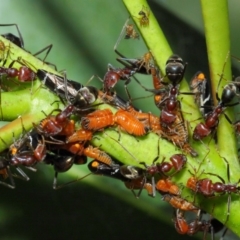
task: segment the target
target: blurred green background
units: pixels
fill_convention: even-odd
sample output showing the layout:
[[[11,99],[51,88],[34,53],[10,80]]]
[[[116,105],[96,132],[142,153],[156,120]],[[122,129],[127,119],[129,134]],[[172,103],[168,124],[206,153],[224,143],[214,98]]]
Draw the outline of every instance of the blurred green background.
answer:
[[[144,191],[139,200],[135,199],[131,192],[125,188],[121,182],[97,176],[90,176],[84,180],[56,191],[52,190],[52,183],[54,172],[52,166],[39,166],[37,173],[26,172],[31,178],[30,182],[16,181],[17,187],[14,191],[1,186],[0,211],[0,239],[120,239],[190,239],[190,237],[177,235],[171,221],[173,211],[168,205],[162,202],[159,195],[154,199],[147,197]],[[70,0],[66,1],[48,0],[10,0],[6,1],[0,0],[0,24],[17,23],[24,38],[25,48],[33,53],[50,44],[54,46],[46,61],[56,64],[59,70],[66,69],[68,78],[85,83],[94,74],[98,75],[103,78],[106,71],[108,62],[119,67],[113,47],[128,16],[126,9],[121,1],[105,0]],[[149,3],[174,51],[189,63],[186,75],[188,79],[198,70],[203,70],[208,76],[208,67],[200,1],[179,0],[153,0]],[[232,44],[232,53],[236,56],[240,56],[238,26],[240,15],[236,12],[240,4],[238,0],[229,0]],[[118,49],[125,55],[131,58],[141,57],[147,50],[142,39],[138,40],[123,40],[120,44]],[[81,172],[86,167],[78,166],[64,174],[60,174],[59,182],[66,182],[77,178]],[[157,110],[154,106],[152,98],[145,98],[133,103],[144,111],[149,111],[158,114]],[[131,81],[129,88],[132,98],[148,95]],[[140,81],[146,86],[152,87],[150,77],[139,76]],[[14,27],[0,27],[1,33],[11,32],[17,34]],[[119,83],[117,92],[124,97],[123,83]],[[238,75],[240,70],[236,69],[240,64],[235,61],[234,76]],[[95,79],[91,84],[100,87],[101,82]],[[233,235],[228,233],[226,239],[234,239]],[[198,239],[202,239],[202,234],[197,234]]]

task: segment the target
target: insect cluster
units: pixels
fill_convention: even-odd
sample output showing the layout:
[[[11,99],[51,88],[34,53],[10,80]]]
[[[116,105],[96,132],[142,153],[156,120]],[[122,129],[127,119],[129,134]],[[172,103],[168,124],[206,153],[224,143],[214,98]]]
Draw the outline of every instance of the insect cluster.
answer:
[[[102,80],[102,90],[92,86],[84,86],[77,82],[67,79],[67,75],[61,76],[35,67],[28,63],[27,59],[17,58],[7,65],[7,60],[11,59],[11,45],[16,45],[24,50],[23,39],[19,31],[19,37],[12,34],[2,34],[3,37],[10,41],[9,46],[0,40],[1,65],[0,70],[1,90],[6,92],[11,91],[11,83],[9,87],[7,82],[12,81],[16,88],[27,82],[31,84],[36,81],[41,81],[40,88],[45,88],[58,96],[64,107],[55,109],[44,117],[40,122],[34,122],[31,131],[26,130],[22,121],[22,132],[19,138],[14,137],[11,145],[7,146],[3,138],[0,139],[1,145],[6,145],[6,149],[0,154],[0,184],[9,188],[15,188],[15,178],[30,180],[21,167],[34,171],[37,164],[42,163],[53,165],[55,173],[53,184],[54,189],[61,188],[67,184],[58,185],[58,173],[66,172],[75,164],[79,165],[87,163],[88,158],[92,158],[88,165],[91,174],[102,175],[120,180],[132,191],[135,197],[140,197],[141,192],[145,189],[149,196],[155,197],[158,192],[162,195],[162,199],[172,205],[174,209],[173,221],[176,231],[180,234],[192,235],[202,231],[204,240],[209,232],[214,239],[214,233],[219,231],[225,226],[211,216],[207,219],[203,217],[205,212],[192,202],[185,199],[181,196],[182,188],[171,179],[182,173],[188,162],[188,155],[197,159],[198,153],[192,146],[190,140],[199,141],[208,148],[205,139],[209,136],[214,141],[220,116],[224,115],[230,124],[239,132],[239,121],[233,123],[229,117],[223,112],[228,108],[236,105],[240,102],[232,100],[239,94],[239,81],[234,81],[226,85],[220,97],[216,94],[218,103],[207,112],[206,103],[210,101],[211,96],[207,91],[207,81],[203,72],[198,72],[192,79],[190,83],[191,92],[180,92],[179,88],[184,76],[187,66],[180,56],[173,54],[166,60],[165,75],[161,74],[150,51],[144,54],[142,58],[134,58],[125,56],[116,49],[121,39],[139,39],[139,35],[132,24],[128,24],[128,19],[114,48],[118,55],[117,59],[124,67],[115,67],[110,64]],[[120,145],[121,131],[140,139],[151,132],[156,134],[160,138],[170,142],[177,147],[181,153],[175,153],[167,160],[164,156],[159,163],[160,154],[159,147],[157,149],[158,155],[149,166],[144,162],[139,162],[140,167],[121,163],[121,159],[117,159],[110,155],[99,147],[93,146],[91,142],[97,132],[104,132],[106,128],[113,128],[118,132],[118,139],[111,139]],[[224,194],[228,195],[226,224],[230,217],[231,194],[239,194],[239,182],[231,183],[228,159],[222,158],[227,170],[228,183],[216,173],[207,173],[201,170],[201,162],[198,169],[193,167],[185,187],[191,190],[194,196],[201,195],[207,198],[217,197]],[[152,92],[156,107],[160,110],[158,116],[140,111],[133,106],[130,92],[127,86],[133,78],[145,91]],[[194,129],[191,137],[188,124],[183,115],[183,111],[179,94],[192,95],[201,111],[203,120]],[[150,11],[144,7],[139,13],[138,19],[141,27],[148,27]],[[128,97],[127,101],[122,100],[114,90],[115,85],[120,81],[124,81],[124,87]],[[136,78],[137,74],[149,75],[154,85],[152,89],[147,88]],[[47,51],[44,61],[52,46],[42,49]],[[1,117],[4,121],[4,112],[1,105]],[[212,181],[212,176],[219,180]]]

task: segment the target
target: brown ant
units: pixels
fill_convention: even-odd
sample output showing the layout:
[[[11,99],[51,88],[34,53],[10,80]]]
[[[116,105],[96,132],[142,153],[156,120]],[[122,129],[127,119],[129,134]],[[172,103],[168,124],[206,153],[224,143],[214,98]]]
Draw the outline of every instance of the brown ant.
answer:
[[[0,67],[0,77],[6,76],[8,78],[16,78],[21,82],[26,82],[36,80],[36,76],[35,72],[32,71],[29,67],[25,66],[20,67],[19,70],[15,68],[12,68],[13,65],[15,61],[13,61],[9,66],[8,68],[4,67]]]
[[[131,78],[136,72],[136,70],[135,69],[127,68],[116,68],[114,67],[110,64],[108,64],[108,70],[105,75],[103,79],[103,92],[107,94],[111,95],[111,90],[116,84],[119,80],[121,80],[125,81],[124,87],[130,99],[130,95],[127,88],[127,83],[128,85],[131,80]]]
[[[36,165],[39,162],[43,161],[46,155],[46,146],[45,142],[43,138],[40,140],[38,134],[34,131],[29,132],[31,133],[27,133],[24,128],[25,135],[24,133],[18,140],[14,140],[13,144],[9,147],[9,161],[10,165],[14,166],[18,166],[21,165],[26,167],[30,167],[30,169],[32,169],[31,167]]]
[[[9,152],[1,155],[0,160],[0,174],[4,178],[9,177],[10,181],[10,185],[4,182],[0,182],[0,184],[4,185],[10,188],[15,188],[15,183],[12,177],[16,177],[28,181],[29,177],[21,170],[19,166],[24,166],[30,170],[35,171],[37,170],[33,167],[39,162],[43,161],[46,155],[46,146],[44,140],[40,140],[38,135],[33,131],[27,133],[23,127],[23,134],[18,140],[14,140],[13,144],[9,148]],[[15,167],[20,175],[12,174],[10,168],[11,166]]]
[[[238,186],[240,182],[240,178],[239,181],[235,183],[231,183],[230,180],[230,167],[228,161],[223,157],[222,157],[227,165],[227,173],[228,183],[226,183],[224,179],[218,175],[213,173],[204,173],[213,176],[215,176],[220,179],[221,182],[216,182],[214,183],[211,179],[207,178],[199,179],[194,176],[190,177],[187,182],[186,186],[194,191],[194,192],[202,194],[204,196],[209,197],[213,197],[218,196],[215,194],[225,195],[223,194],[228,194],[227,211],[227,217],[225,223],[228,221],[230,213],[231,195],[233,193],[239,194],[240,192],[240,186]]]
[[[69,136],[73,134],[75,129],[75,125],[74,121],[69,119],[74,110],[75,109],[73,105],[68,105],[65,109],[61,111],[55,116],[51,115],[51,112],[46,118],[41,121],[39,125],[33,124],[39,134],[43,135],[45,137],[49,137],[59,135]]]
[[[202,219],[202,210],[199,209],[197,213],[196,219],[188,223],[185,218],[184,216],[184,212],[179,209],[178,208],[175,212],[175,218],[173,219],[175,228],[178,233],[181,234],[186,234],[191,236],[199,232],[203,232],[203,239],[205,240],[206,238],[207,233],[211,233],[211,239],[213,240],[214,238],[214,234],[218,232],[223,229],[224,225],[222,223],[215,219],[205,220]]]
[[[155,163],[159,157],[159,147],[158,150],[158,156],[153,160],[153,164],[151,166],[147,166],[143,161],[139,163],[144,165],[146,169],[146,173],[150,175],[152,179],[153,192],[153,196],[155,196],[155,187],[161,193],[168,193],[176,195],[180,195],[180,191],[179,187],[172,183],[172,182],[169,178],[165,179],[161,179],[156,182],[158,183],[155,183],[155,177],[154,179],[155,174],[159,174],[165,177],[167,177],[166,173],[168,173],[172,170],[175,170],[174,174],[175,174],[181,170],[184,166],[186,164],[187,160],[186,156],[182,154],[174,154],[174,155],[170,157],[170,162],[165,162],[165,158],[160,162],[162,163]]]

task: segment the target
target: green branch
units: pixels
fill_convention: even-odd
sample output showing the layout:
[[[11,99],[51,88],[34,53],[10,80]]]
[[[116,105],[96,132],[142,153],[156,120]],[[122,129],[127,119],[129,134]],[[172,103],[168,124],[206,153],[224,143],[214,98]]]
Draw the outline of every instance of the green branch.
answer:
[[[211,72],[211,80],[216,83],[212,85],[215,93],[220,76],[223,67],[229,47],[229,42],[227,10],[227,1],[221,1],[220,6],[218,2],[210,3],[206,0],[202,1],[203,11],[209,18],[204,17],[205,23],[205,27],[211,26],[211,29],[206,30],[206,34],[208,45],[209,61]],[[138,19],[133,17],[133,19],[138,27],[145,42],[148,47],[152,52],[161,70],[163,71],[166,60],[171,54],[170,48],[154,16],[151,11],[149,19],[149,27],[141,28]],[[231,167],[231,182],[237,182],[239,178],[239,166],[236,162],[237,157],[235,145],[236,146],[234,135],[230,125],[221,119],[222,123],[220,123],[219,130],[226,129],[223,135],[219,137],[219,146],[221,154],[226,155]],[[227,181],[226,176],[226,167],[219,155],[213,142],[213,141],[209,144],[210,152],[206,158],[202,168],[207,172],[217,173]],[[197,198],[199,206],[207,211],[211,214],[213,205],[215,204],[213,216],[225,223],[227,208],[227,202],[226,197],[218,197],[213,200],[199,197]],[[192,115],[186,113],[184,116],[191,124],[192,130],[198,122],[190,122],[199,117],[200,116],[192,98],[184,96],[183,101],[181,98],[182,108],[184,112],[192,113]],[[239,217],[237,213],[240,205],[240,201],[234,201],[231,206],[230,218],[227,224],[229,228],[239,235],[240,235],[240,230],[236,225]],[[123,1],[131,16],[137,16],[143,5],[144,6],[150,9],[146,1],[142,0],[123,0]],[[199,154],[198,162],[202,161],[206,155],[206,147],[201,143],[192,142],[193,148],[197,150]],[[186,183],[186,181],[190,176],[186,170],[180,177],[175,179],[180,183]],[[224,73],[228,72],[227,79],[231,79],[230,66],[230,61],[228,58]],[[188,162],[197,168],[196,160],[195,160],[188,156]],[[186,83],[184,80],[181,86],[181,90],[189,91]],[[161,154],[165,155],[165,149],[163,145],[161,145]],[[216,38],[221,39],[221,40],[218,44],[214,43]],[[186,198],[189,193],[183,192],[182,196]],[[219,181],[219,178],[213,178],[213,181]],[[222,80],[222,85],[226,85],[226,82]],[[225,142],[229,141],[232,146],[230,146]],[[203,177],[212,178],[208,175],[202,176]],[[221,22],[219,22],[219,16],[221,16]],[[149,150],[149,145],[145,147]],[[218,22],[219,26],[215,27]],[[225,33],[224,27],[227,29]],[[234,194],[232,194],[234,199]]]
[[[32,122],[38,123],[44,116],[40,110],[44,110],[47,114],[59,106],[51,105],[54,101],[58,99],[53,93],[39,86],[38,81],[34,86],[33,93],[31,96],[31,84],[26,88],[12,92],[5,92],[2,96],[2,101],[3,117],[14,121],[0,129],[0,137],[9,144],[12,142],[12,133],[17,134],[14,136],[20,135],[22,127],[19,120],[14,120],[18,115],[22,115],[24,127],[28,129],[32,128]],[[118,137],[116,131],[108,129],[101,133],[97,133],[91,142],[119,160],[123,163],[140,166],[139,162],[146,162],[149,166],[157,155],[158,149],[158,136],[152,133],[140,138],[137,138],[121,132],[121,137],[119,142],[117,141]],[[208,151],[207,147],[201,143],[197,142],[191,142],[194,149],[199,153],[199,157],[195,159],[188,155],[188,162],[187,168],[180,173],[173,177],[173,181],[179,184],[186,184],[187,179],[191,176],[188,171],[188,167],[193,172],[191,166],[197,168],[200,162],[204,160],[202,167],[206,172],[218,172],[227,182],[226,175],[226,165],[219,155],[212,140],[209,146],[211,152],[207,155]],[[156,20],[151,12],[149,20],[150,22],[149,27],[140,28],[138,18],[133,18],[137,25],[147,45],[152,52],[160,69],[164,72],[165,63],[172,52]],[[211,213],[214,204],[214,211],[213,216],[224,222],[226,218],[227,208],[226,196],[214,200],[197,197],[195,202],[202,208]],[[192,130],[199,121],[193,121],[200,116],[200,114],[191,96],[186,96],[181,100],[185,118],[190,123]],[[53,72],[49,67],[29,54],[0,38],[4,42],[11,45],[11,59],[19,57],[26,60],[37,69],[44,69],[48,71]],[[175,153],[182,152],[164,139],[160,139],[160,161],[164,156],[168,159]],[[137,16],[143,5],[148,7],[146,1],[138,0],[123,0],[131,16]],[[239,200],[234,202],[231,207],[231,214],[228,225],[234,232],[240,231],[234,227],[239,218],[237,213],[240,206]],[[238,166],[230,169],[233,176],[231,182],[238,182],[239,168]],[[182,196],[189,200],[193,200],[193,193],[184,188]],[[184,80],[181,86],[181,91],[189,91],[186,81]],[[231,152],[228,156],[236,158],[235,152]],[[5,144],[0,143],[1,150],[6,148]],[[104,104],[100,108],[111,108]],[[46,95],[50,95],[50,99],[46,99]],[[17,111],[20,104],[22,109]],[[213,181],[219,181],[216,177]],[[19,99],[16,98],[19,94]]]
[[[221,96],[222,90],[226,82],[226,78],[228,81],[232,81],[231,65],[230,42],[229,20],[228,11],[228,0],[219,1],[213,1],[201,0],[202,8],[202,13],[204,21],[205,32],[208,55],[210,74],[212,89],[212,94],[215,99],[215,94],[217,90],[219,96]],[[219,124],[218,131],[218,144],[220,152],[227,157],[234,157],[231,161],[235,166],[238,165],[236,142],[232,127],[226,120],[223,115]],[[233,116],[233,111],[230,107],[227,111],[227,115],[231,117]],[[223,79],[219,85],[220,75],[223,74]],[[234,152],[235,157],[231,155],[233,155],[232,152]]]

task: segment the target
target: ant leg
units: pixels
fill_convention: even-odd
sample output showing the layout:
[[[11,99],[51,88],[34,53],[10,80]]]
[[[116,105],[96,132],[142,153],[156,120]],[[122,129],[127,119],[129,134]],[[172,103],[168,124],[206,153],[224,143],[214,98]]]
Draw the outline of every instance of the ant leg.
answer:
[[[86,82],[85,86],[87,86],[96,76],[97,75],[92,75],[88,81]]]
[[[45,62],[45,60],[50,52],[53,46],[53,44],[51,44],[47,46],[37,52],[38,53],[33,54],[33,56],[36,56],[44,52],[45,50],[46,52],[45,56],[42,61]],[[57,70],[55,65],[53,64],[54,65],[50,64],[55,67],[55,70]],[[49,64],[48,62],[47,64]]]
[[[24,48],[24,43],[22,35],[19,29],[17,24],[0,24],[0,27],[15,26],[17,30],[19,36],[19,40],[16,42],[17,41],[10,41],[22,48]],[[6,39],[10,40],[9,38],[5,37]],[[15,35],[14,37],[16,38]],[[16,43],[18,42],[18,44]]]
[[[15,189],[15,184],[13,180],[14,179],[10,180],[11,183],[10,184],[0,181],[0,184],[11,189]]]
[[[58,188],[57,183],[58,172],[56,171],[54,176],[53,185],[53,189],[56,190]]]
[[[125,91],[127,95],[128,99],[129,105],[132,105],[132,101],[130,93],[127,87],[127,86],[130,81],[130,78],[129,81],[128,79],[124,85]]]
[[[57,185],[57,177],[58,173],[57,175],[58,172],[55,172],[55,175],[53,185],[53,189],[56,190],[60,189],[68,185],[79,181],[87,177],[92,174],[94,173],[91,172],[80,178],[78,178],[74,180],[70,181],[66,183],[60,184],[62,185]]]
[[[223,184],[225,184],[225,182],[223,178],[216,174],[212,173],[205,172],[207,173],[204,174],[206,174],[217,177],[220,179]]]
[[[223,114],[228,122],[232,125],[235,125],[231,120],[228,115],[223,112]]]
[[[135,81],[146,91],[149,91],[154,93],[154,92],[142,85],[138,79],[134,76],[132,76]]]
[[[220,157],[224,159],[224,160],[227,165],[227,173],[228,183],[230,183],[230,166],[228,162],[225,157],[221,156]],[[225,182],[223,178],[216,174],[212,173],[205,173],[207,174],[218,177],[221,181],[221,182],[225,184]]]
[[[137,66],[136,68],[138,61],[137,59],[131,59],[124,57],[120,57],[122,58],[117,58],[115,59],[127,68],[132,69],[137,69]],[[118,54],[122,54],[121,53],[116,50],[118,53]]]
[[[131,18],[128,18],[125,23],[119,36],[116,43],[115,42],[114,49],[115,53],[119,56],[121,57],[116,59],[118,60],[116,61],[118,61],[126,67],[129,68],[134,68],[136,65],[133,63],[139,61],[135,59],[131,59],[133,60],[127,58],[117,50],[117,48],[124,35],[125,30],[126,30],[128,25],[127,24],[130,19]]]
[[[126,148],[120,143],[121,142],[117,140],[110,136],[105,132],[104,133],[105,135],[113,140],[117,143],[131,156],[135,161],[139,162],[139,160]]]
[[[141,194],[145,184],[146,184],[147,181],[146,176],[144,176],[142,184],[136,196],[136,198],[139,198]]]
[[[227,208],[227,214],[226,221],[225,219],[224,226],[228,221],[230,216],[230,212],[231,200],[231,195],[232,194],[228,193],[228,197]]]
[[[225,235],[226,235],[226,234],[228,230],[228,228],[225,228],[225,229],[221,237],[220,236],[220,240],[223,240]]]
[[[222,157],[227,165],[227,173],[228,183],[230,183],[230,167],[229,163],[226,159],[225,157]]]
[[[65,97],[67,100],[68,101],[69,101],[67,87],[67,79],[66,72],[64,69],[63,73],[64,77],[64,83],[65,93]]]
[[[121,136],[121,130],[119,126],[117,130],[113,130],[116,131],[118,134],[118,142],[120,142]]]
[[[220,101],[220,99],[218,95],[218,90],[221,82],[223,78],[223,74],[227,61],[228,58],[230,54],[230,51],[227,52],[229,53],[227,53],[225,61],[223,66],[222,73],[221,73],[219,81],[217,86],[216,97],[217,100]]]
[[[14,176],[16,177],[23,180],[27,181],[31,180],[30,179],[20,167],[17,167],[16,169],[19,173],[21,176],[17,175]]]
[[[152,176],[152,197],[155,197],[156,195],[156,184],[154,176]]]
[[[28,166],[24,167],[32,171],[33,172],[37,172],[37,169],[33,167],[29,167]]]

